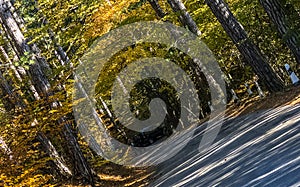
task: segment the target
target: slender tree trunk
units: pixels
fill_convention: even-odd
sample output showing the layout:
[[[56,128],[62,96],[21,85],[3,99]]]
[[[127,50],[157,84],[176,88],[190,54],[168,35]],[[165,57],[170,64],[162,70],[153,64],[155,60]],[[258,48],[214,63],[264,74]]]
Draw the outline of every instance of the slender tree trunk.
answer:
[[[8,64],[10,68],[11,69],[12,69],[16,77],[19,81],[22,81],[22,79],[19,73],[16,68],[11,61],[5,49],[1,46],[0,47],[0,51],[5,59],[6,63],[7,62],[6,64]]]
[[[243,27],[237,20],[229,9],[228,5],[222,0],[205,0],[206,3],[210,8],[213,13],[217,18],[228,35],[232,40],[238,49],[245,59],[247,64],[251,66],[254,71],[258,76],[261,82],[263,82],[269,92],[276,92],[282,90],[284,85],[283,83],[276,74],[270,66],[266,61],[259,48],[252,43]]]
[[[55,38],[55,35],[52,30],[49,30],[49,35],[54,45],[54,46],[56,49],[55,53],[61,64],[62,65],[64,66],[70,63],[70,60],[66,53],[63,49],[58,43]],[[73,65],[71,64],[70,64],[71,66]]]
[[[7,111],[11,111],[15,106],[15,104],[17,104],[14,94],[11,88],[11,86],[8,82],[4,77],[1,71],[0,72],[0,80],[1,98],[4,105],[4,107]]]
[[[25,30],[25,22],[22,17],[19,16],[19,14],[15,8],[12,4],[13,3],[9,0],[6,1],[7,5],[7,6],[10,10],[10,11],[12,14],[19,27],[23,29],[24,28]]]
[[[159,18],[161,18],[165,17],[166,14],[160,6],[158,2],[158,0],[148,0],[149,3],[153,9],[156,13]]]
[[[198,36],[202,35],[201,34],[201,33],[193,19],[187,11],[185,6],[184,5],[181,0],[168,0],[168,2],[175,13],[179,13],[179,18],[181,23],[190,30],[190,31]]]
[[[20,66],[18,68],[14,66],[9,57],[4,47],[0,46],[0,50],[5,59],[7,65],[9,65],[10,69],[13,71],[15,76],[20,83],[24,82],[23,79],[27,77],[27,74],[24,68]],[[35,100],[39,100],[40,98],[40,97],[31,81],[29,79],[27,83],[32,93]]]
[[[73,158],[72,161],[76,163],[73,163],[73,166],[76,166],[75,171],[78,171],[80,176],[82,176],[87,179],[92,186],[94,186],[94,182],[92,170],[90,168],[88,164],[83,164],[87,162],[81,151],[81,149],[76,138],[73,133],[71,128],[70,125],[66,124],[65,123],[63,132],[65,138],[68,143],[67,145],[69,146],[70,154]],[[75,162],[79,162],[79,164],[77,163]]]
[[[259,1],[276,27],[281,36],[286,44],[290,49],[294,55],[298,64],[300,64],[300,37],[299,28],[293,29],[292,26],[291,21],[294,21],[288,18],[289,14],[297,14],[297,12],[287,12],[287,9],[285,8],[286,2],[285,0],[259,0]]]
[[[157,0],[148,0],[148,1],[156,13],[158,17],[162,18],[166,15],[160,6]]]
[[[61,174],[66,177],[68,177],[72,176],[72,174],[71,170],[67,167],[65,162],[61,156],[60,156],[55,148],[52,144],[50,140],[48,139],[46,135],[40,132],[39,132],[37,136],[37,138],[46,149],[47,153],[53,160],[53,161],[59,172]]]
[[[9,148],[3,138],[0,136],[0,150],[1,148],[8,157],[9,155],[9,159],[12,160],[13,158],[12,152],[10,148]]]

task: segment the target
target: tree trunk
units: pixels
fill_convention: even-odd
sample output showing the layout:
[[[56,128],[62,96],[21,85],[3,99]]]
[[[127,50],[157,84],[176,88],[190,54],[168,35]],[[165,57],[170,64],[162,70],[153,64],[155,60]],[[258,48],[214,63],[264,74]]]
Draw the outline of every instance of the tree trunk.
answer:
[[[210,8],[213,13],[217,18],[228,35],[232,40],[237,47],[240,52],[245,59],[247,64],[252,67],[253,71],[257,74],[260,80],[266,87],[268,91],[273,92],[281,91],[284,85],[277,75],[266,61],[258,47],[254,45],[248,37],[246,32],[243,27],[236,19],[229,9],[228,5],[222,0],[205,0],[206,3]]]
[[[161,18],[165,17],[166,14],[160,6],[157,0],[148,0],[148,1],[155,12],[159,18]]]
[[[59,173],[68,178],[68,177],[72,176],[72,173],[61,156],[58,153],[55,148],[52,144],[50,140],[47,137],[47,136],[40,132],[39,132],[37,136],[37,138],[41,143],[47,152],[47,154],[51,157],[53,162],[54,162],[56,167],[59,172]]]
[[[19,14],[15,8],[12,4],[13,3],[9,0],[6,1],[7,5],[7,6],[10,10],[10,11],[12,14],[19,27],[22,29],[25,28],[25,22],[22,17],[19,16]]]
[[[70,124],[66,123],[64,126],[64,132],[63,130],[64,136],[65,138],[68,143],[67,145],[69,146],[70,154],[73,158],[72,157],[73,164],[76,168],[75,167],[75,171],[79,172],[79,175],[84,177],[93,187],[94,185],[94,181],[92,171],[87,163],[87,162],[82,152],[77,140],[72,131]]]
[[[9,148],[3,138],[0,136],[0,150],[1,148],[8,157],[9,155],[9,159],[12,160],[13,158],[12,152],[10,148]]]
[[[182,0],[168,0],[168,2],[175,13],[179,13],[179,18],[181,23],[190,30],[190,31],[198,36],[202,35],[196,24],[190,15],[187,11],[184,5],[181,1]]]
[[[56,49],[56,54],[61,63],[61,65],[65,66],[70,65],[68,66],[73,67],[73,65],[70,60],[70,59],[67,54],[59,44],[56,40],[54,36],[54,34],[50,29],[49,34]],[[76,88],[80,91],[80,95],[89,100],[91,100],[88,95],[82,83],[87,84],[89,84],[88,83],[81,80],[80,76],[73,74],[75,81]],[[93,108],[93,115],[94,119],[99,126],[102,132],[105,132],[107,129],[105,129],[104,124],[101,118],[100,119],[95,108]],[[114,147],[110,140],[111,138],[105,133],[104,133],[105,139],[107,145],[113,148]],[[112,117],[110,111],[108,111],[106,112],[110,113],[110,117]],[[104,101],[102,99],[103,104],[106,105]],[[82,63],[79,59],[79,63],[81,64]]]
[[[280,34],[286,44],[290,49],[294,55],[298,64],[300,64],[300,40],[299,42],[300,37],[299,28],[295,28],[298,30],[293,29],[292,26],[291,21],[294,21],[288,18],[289,14],[297,14],[297,12],[287,12],[287,9],[285,8],[286,4],[286,0],[259,0],[260,4],[263,6],[264,10],[265,10]]]
[[[43,133],[39,132],[37,138],[41,143],[44,147],[49,156],[53,159],[52,160],[60,173],[62,175],[68,178],[69,177],[72,175],[71,171],[69,170],[67,166],[63,160],[58,154],[55,148],[50,141]],[[10,101],[16,103],[16,105],[20,106],[21,109],[25,109],[25,104],[24,104],[19,96],[20,95],[15,95],[12,90],[11,87],[4,78],[1,73],[1,70],[0,73],[0,77],[1,85],[5,84],[7,85],[3,86],[6,93],[9,98],[13,99],[13,101]],[[5,148],[6,152],[9,153],[11,160],[12,158],[12,153],[9,148],[5,145],[3,145],[3,148]],[[36,119],[35,118],[34,123],[37,123]],[[2,140],[0,138],[0,145]]]
[[[152,7],[155,11],[158,17],[162,18],[166,15],[160,6],[157,0],[148,0],[148,1]]]
[[[0,96],[3,103],[4,107],[6,110],[7,111],[12,111],[10,110],[14,109],[15,105],[17,105],[17,101],[16,100],[13,92],[11,88],[11,86],[8,82],[4,77],[0,69],[0,84],[1,94]]]

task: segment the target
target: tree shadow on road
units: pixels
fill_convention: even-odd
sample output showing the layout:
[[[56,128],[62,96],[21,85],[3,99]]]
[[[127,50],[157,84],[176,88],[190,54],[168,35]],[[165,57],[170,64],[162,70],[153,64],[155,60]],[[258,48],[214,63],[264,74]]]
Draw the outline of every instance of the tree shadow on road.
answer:
[[[214,185],[221,186],[287,186],[294,185],[300,182],[300,105],[288,106],[256,112],[249,115],[226,119],[218,136],[214,143],[208,151],[201,153],[198,152],[198,146],[203,134],[203,126],[199,127],[194,137],[185,148],[172,158],[161,164],[157,168],[156,179],[151,186],[212,186]]]

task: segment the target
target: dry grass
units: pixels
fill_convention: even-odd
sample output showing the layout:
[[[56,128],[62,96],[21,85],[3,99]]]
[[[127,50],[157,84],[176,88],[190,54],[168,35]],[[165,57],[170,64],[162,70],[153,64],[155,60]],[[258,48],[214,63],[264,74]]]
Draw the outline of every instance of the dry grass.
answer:
[[[231,103],[228,107],[226,113],[230,117],[242,115],[254,112],[258,110],[269,109],[287,105],[294,105],[300,103],[300,86],[296,86],[298,87],[290,87],[285,90],[285,91],[273,94],[261,99],[259,96],[248,98],[243,99],[239,104],[235,104]]]
[[[109,162],[97,167],[93,167],[93,169],[97,175],[95,177],[94,175],[95,186],[108,187],[141,187],[146,186],[150,183],[149,182],[153,180],[152,176],[153,168],[132,168],[119,165]],[[89,185],[85,185],[83,181],[77,180],[76,179],[72,181],[65,181],[64,183],[58,184],[58,186],[71,187],[89,187]]]
[[[101,186],[117,187],[132,186],[132,187],[145,186],[148,184],[151,179],[151,174],[153,170],[150,168],[133,168],[122,166],[112,163],[108,163],[103,165],[99,168],[97,168],[98,173],[99,180],[100,178],[98,185]]]

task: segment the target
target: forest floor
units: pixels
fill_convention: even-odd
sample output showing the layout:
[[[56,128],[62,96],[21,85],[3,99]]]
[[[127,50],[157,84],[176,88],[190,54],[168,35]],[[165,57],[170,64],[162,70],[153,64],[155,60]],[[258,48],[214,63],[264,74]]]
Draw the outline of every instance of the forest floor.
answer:
[[[275,93],[264,98],[261,98],[258,96],[247,98],[242,99],[240,103],[238,104],[233,103],[229,103],[228,108],[227,106],[226,114],[230,117],[238,116],[247,114],[252,113],[259,110],[274,108],[282,106],[290,105],[294,105],[300,103],[300,86],[295,86],[297,87],[289,87],[284,90],[286,91]]]
[[[153,169],[149,168],[132,168],[118,165],[111,162],[107,162],[107,163],[102,165],[99,167],[93,167],[93,169],[97,174],[94,179],[95,181],[96,186],[111,187],[140,187],[147,186],[152,180],[150,176],[152,175]],[[79,181],[68,181],[71,183],[67,185],[65,184],[61,184],[58,186],[77,187],[82,187],[86,185],[82,185]]]

